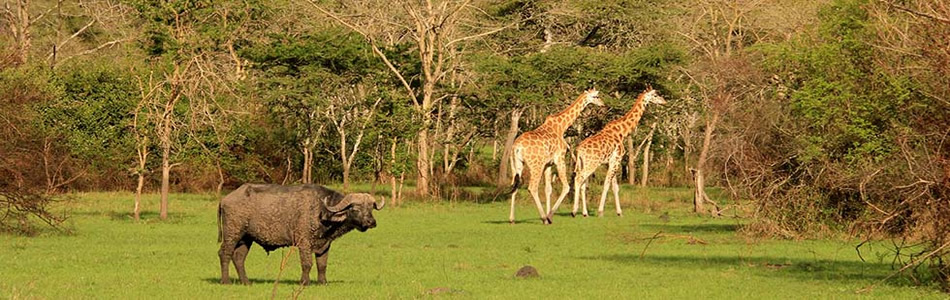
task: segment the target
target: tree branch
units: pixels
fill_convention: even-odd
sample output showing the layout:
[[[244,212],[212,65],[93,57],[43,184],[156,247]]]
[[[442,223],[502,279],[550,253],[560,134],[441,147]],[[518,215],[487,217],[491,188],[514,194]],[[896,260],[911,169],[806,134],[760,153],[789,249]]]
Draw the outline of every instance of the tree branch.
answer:
[[[950,19],[922,12],[917,11],[895,3],[892,1],[887,1],[881,0],[879,1],[886,4],[889,6],[899,10],[904,11],[913,15],[926,18],[931,19],[938,22],[944,23],[950,25]]]
[[[307,0],[309,3],[322,13],[363,36],[370,44],[374,53],[379,56],[400,81],[406,90],[416,109],[421,109],[420,105],[414,91],[399,70],[395,68],[395,67],[384,53],[378,48],[374,39],[366,33],[338,16],[324,9],[318,5],[312,0]]]
[[[93,49],[89,49],[68,57],[67,57],[55,63],[54,67],[76,57],[90,54],[95,52],[104,48],[110,47],[116,44],[127,41],[131,40],[131,38],[126,38],[124,39],[115,40],[108,42],[104,43]]]
[[[47,60],[49,60],[53,58],[55,53],[59,49],[60,49],[67,43],[71,40],[76,37],[87,29],[95,23],[96,21],[94,18],[93,20],[66,39],[64,40],[54,48],[54,51],[49,54],[47,58]]]

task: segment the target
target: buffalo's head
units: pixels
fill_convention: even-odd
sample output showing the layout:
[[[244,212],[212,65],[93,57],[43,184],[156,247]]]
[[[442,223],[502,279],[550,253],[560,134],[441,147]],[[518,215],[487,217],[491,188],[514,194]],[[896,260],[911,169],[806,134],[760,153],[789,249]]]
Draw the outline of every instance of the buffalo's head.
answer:
[[[381,210],[385,205],[385,200],[378,204],[371,195],[363,193],[348,194],[337,204],[327,208],[333,215],[332,219],[335,221],[341,221],[351,225],[363,233],[368,229],[376,227],[376,221],[372,214],[373,210]]]

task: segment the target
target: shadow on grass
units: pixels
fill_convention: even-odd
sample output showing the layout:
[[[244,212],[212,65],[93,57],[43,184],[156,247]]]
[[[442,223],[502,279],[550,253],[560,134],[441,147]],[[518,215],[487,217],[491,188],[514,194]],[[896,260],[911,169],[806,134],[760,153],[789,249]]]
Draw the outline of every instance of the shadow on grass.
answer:
[[[641,224],[642,227],[650,230],[667,232],[672,233],[734,233],[739,229],[740,225],[736,224]]]
[[[164,221],[160,220],[160,213],[155,211],[142,211],[140,214],[140,220],[144,222],[163,222],[176,223],[182,220],[194,218],[195,215],[178,212],[168,212],[168,218]],[[131,212],[123,211],[83,211],[81,212],[73,212],[72,215],[76,215],[94,217],[107,217],[111,220],[116,221],[120,221],[133,222],[133,216]]]
[[[522,224],[534,224],[541,225],[542,223],[540,217],[535,218],[519,219],[515,220],[515,225]],[[486,221],[480,222],[484,224],[501,225],[511,225],[509,221],[507,219],[505,220],[492,220]]]
[[[253,278],[249,278],[251,285],[273,285],[276,281],[272,279]],[[300,280],[292,278],[284,278],[277,281],[280,286],[300,286]],[[211,284],[225,286],[230,286],[220,284],[220,277],[213,278],[205,278],[201,280]],[[238,286],[242,286],[238,278],[231,278],[231,285]],[[336,284],[345,284],[349,282],[345,281],[330,280],[327,285]],[[315,279],[311,278],[312,282],[310,286],[315,287],[323,286],[323,285],[315,283]],[[294,276],[299,277],[299,273]]]
[[[879,283],[894,271],[889,264],[868,262],[778,257],[747,257],[713,256],[699,257],[652,255],[648,253],[641,259],[638,254],[625,254],[598,256],[586,256],[578,258],[585,260],[598,260],[624,264],[645,264],[686,269],[715,269],[725,271],[729,267],[748,268],[755,274],[762,276],[774,276],[787,277],[802,281],[813,280],[831,280],[846,283],[864,284],[869,285]],[[884,283],[895,286],[914,286],[915,284],[906,278],[895,277]]]

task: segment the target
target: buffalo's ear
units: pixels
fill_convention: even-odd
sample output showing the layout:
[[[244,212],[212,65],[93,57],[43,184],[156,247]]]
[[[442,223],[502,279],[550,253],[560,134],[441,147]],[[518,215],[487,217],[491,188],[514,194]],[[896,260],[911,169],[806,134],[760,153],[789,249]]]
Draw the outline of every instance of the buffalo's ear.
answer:
[[[345,210],[340,212],[334,213],[330,213],[329,216],[329,221],[334,222],[342,222],[346,220],[346,212]]]

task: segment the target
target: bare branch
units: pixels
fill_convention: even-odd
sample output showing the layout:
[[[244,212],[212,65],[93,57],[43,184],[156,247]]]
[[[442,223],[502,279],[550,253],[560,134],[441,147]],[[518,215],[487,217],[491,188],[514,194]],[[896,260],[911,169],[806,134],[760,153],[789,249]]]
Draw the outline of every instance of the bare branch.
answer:
[[[881,0],[879,1],[889,6],[899,10],[904,11],[913,15],[930,19],[941,23],[950,24],[950,19],[943,17],[923,12],[920,12],[906,7],[895,3],[896,2],[890,1]]]
[[[100,45],[95,48],[86,50],[58,61],[54,67],[59,65],[73,58],[80,56],[91,54],[99,50],[106,48],[111,47],[119,43],[127,41],[132,40],[132,38],[126,38],[124,39],[119,39],[104,43]]]
[[[413,102],[415,108],[419,109],[421,107],[416,96],[415,92],[401,73],[392,63],[388,58],[378,47],[374,39],[354,25],[347,22],[335,14],[329,11],[324,9],[318,5],[312,0],[306,0],[319,11],[343,25],[358,33],[370,42],[373,52],[382,59],[387,66],[398,78],[407,92],[410,98]]]
[[[61,42],[55,47],[53,52],[52,52],[48,55],[47,60],[49,60],[53,58],[55,53],[59,49],[60,49],[67,43],[79,35],[94,24],[96,21],[94,18],[93,20],[70,36]]]

